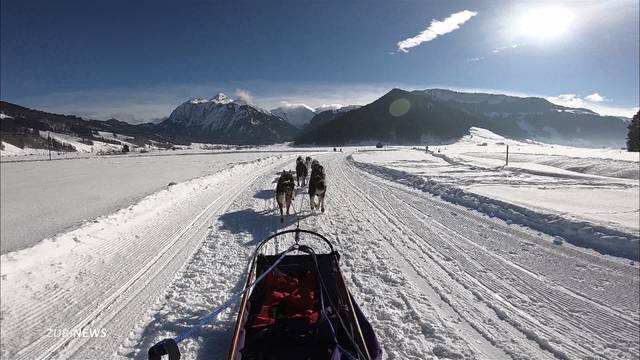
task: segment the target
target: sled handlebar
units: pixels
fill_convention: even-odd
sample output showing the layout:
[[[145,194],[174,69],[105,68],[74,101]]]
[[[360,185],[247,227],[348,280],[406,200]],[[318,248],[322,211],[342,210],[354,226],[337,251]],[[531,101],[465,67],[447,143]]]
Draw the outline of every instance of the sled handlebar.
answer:
[[[299,241],[299,236],[301,233],[308,234],[312,235],[324,241],[329,247],[332,253],[334,252],[334,248],[331,242],[327,238],[320,234],[314,231],[295,228],[297,229],[284,230],[271,235],[259,243],[255,251],[256,255],[262,247],[264,245],[271,240],[279,236],[291,233],[295,233],[295,239],[296,245]]]

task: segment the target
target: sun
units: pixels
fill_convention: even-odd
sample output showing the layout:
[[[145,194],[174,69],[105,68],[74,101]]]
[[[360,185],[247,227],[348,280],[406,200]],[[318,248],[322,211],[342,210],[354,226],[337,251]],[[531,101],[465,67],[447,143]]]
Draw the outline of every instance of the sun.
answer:
[[[570,28],[574,20],[575,16],[571,10],[563,7],[546,7],[528,10],[522,15],[517,24],[518,30],[520,34],[535,40],[551,40],[559,38],[565,35]]]

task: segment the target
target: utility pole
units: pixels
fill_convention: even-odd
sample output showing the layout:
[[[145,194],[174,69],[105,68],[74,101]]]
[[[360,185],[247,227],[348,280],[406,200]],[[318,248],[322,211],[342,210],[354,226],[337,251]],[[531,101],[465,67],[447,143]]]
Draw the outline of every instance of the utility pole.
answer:
[[[506,145],[506,161],[505,166],[508,166],[509,156],[509,145]]]

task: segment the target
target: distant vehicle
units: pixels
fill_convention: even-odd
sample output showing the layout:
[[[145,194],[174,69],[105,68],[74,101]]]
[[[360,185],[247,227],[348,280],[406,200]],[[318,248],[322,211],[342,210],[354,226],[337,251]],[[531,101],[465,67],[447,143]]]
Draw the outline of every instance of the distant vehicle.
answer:
[[[379,142],[376,144],[376,148],[383,148],[384,144],[383,146],[383,143]]]

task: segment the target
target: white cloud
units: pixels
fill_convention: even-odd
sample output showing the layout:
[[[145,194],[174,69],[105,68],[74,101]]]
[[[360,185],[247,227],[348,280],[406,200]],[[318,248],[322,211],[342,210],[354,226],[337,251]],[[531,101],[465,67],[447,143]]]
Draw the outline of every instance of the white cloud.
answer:
[[[517,44],[513,44],[506,46],[499,47],[492,50],[484,56],[480,56],[467,59],[467,61],[471,62],[475,62],[483,60],[490,56],[494,54],[497,54],[506,50],[515,49],[524,46],[524,44],[519,44],[515,43]]]
[[[307,105],[303,103],[292,103],[288,101],[281,101],[279,107],[289,109],[301,108],[302,107],[306,108],[311,111],[315,111],[314,109]]]
[[[253,104],[253,97],[249,91],[241,89],[236,89],[234,93],[235,96],[248,104]]]
[[[602,102],[606,100],[607,99],[603,96],[602,96],[596,92],[585,97],[586,100],[593,102]]]
[[[345,106],[341,104],[322,104],[316,107],[316,111],[319,113],[320,112],[331,110],[336,110],[341,108]]]
[[[577,108],[585,106],[585,100],[584,100],[575,94],[559,94],[561,95],[545,97],[547,100],[558,105]]]
[[[558,105],[576,108],[586,108],[594,111],[599,114],[604,115],[631,117],[638,111],[638,107],[625,107],[603,106],[599,103],[609,100],[604,96],[602,96],[596,92],[583,98],[575,94],[563,94],[555,96],[550,96],[546,97],[547,100]]]
[[[439,36],[449,33],[460,28],[460,26],[477,14],[477,12],[466,10],[452,14],[440,22],[440,20],[432,20],[428,28],[427,28],[419,34],[413,37],[397,42],[398,51],[407,52],[411,48],[420,45],[421,43],[433,40]]]

